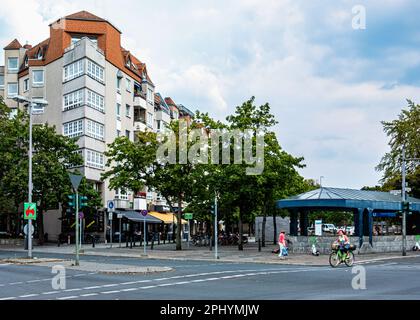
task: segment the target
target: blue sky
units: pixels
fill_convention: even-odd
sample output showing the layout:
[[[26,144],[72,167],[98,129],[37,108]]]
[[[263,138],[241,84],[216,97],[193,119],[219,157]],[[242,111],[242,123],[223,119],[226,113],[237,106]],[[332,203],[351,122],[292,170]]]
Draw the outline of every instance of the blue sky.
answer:
[[[369,1],[333,0],[286,0],[178,1],[121,1],[3,0],[0,15],[0,41],[4,46],[14,38],[34,44],[48,37],[48,24],[59,17],[82,10],[87,10],[111,21],[123,31],[123,45],[147,63],[149,72],[159,91],[194,110],[198,108],[221,120],[237,106],[254,94],[258,103],[269,102],[279,122],[275,129],[282,147],[292,155],[305,157],[306,168],[300,171],[307,178],[319,179],[323,175],[323,185],[354,188],[377,184],[381,174],[374,169],[381,157],[388,149],[386,136],[382,132],[380,121],[393,119],[406,104],[405,99],[420,101],[420,22],[418,18],[420,3],[414,0],[373,0]],[[366,30],[352,29],[353,5],[363,5],[366,9]]]

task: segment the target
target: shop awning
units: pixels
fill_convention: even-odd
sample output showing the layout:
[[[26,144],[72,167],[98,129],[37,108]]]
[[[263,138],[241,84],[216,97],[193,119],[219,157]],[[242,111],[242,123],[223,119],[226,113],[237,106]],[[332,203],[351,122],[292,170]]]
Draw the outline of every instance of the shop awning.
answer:
[[[136,222],[142,222],[146,221],[146,223],[152,223],[159,224],[163,222],[159,219],[151,215],[150,212],[145,218],[139,211],[131,210],[115,210],[115,214],[121,214],[126,218],[129,220]]]
[[[176,215],[175,217],[173,213],[162,213],[156,212],[152,211],[154,212],[149,212],[149,216],[150,215],[162,221],[164,222],[162,223],[168,224],[177,223],[177,220]],[[188,224],[188,222],[186,220],[182,219],[182,224]]]

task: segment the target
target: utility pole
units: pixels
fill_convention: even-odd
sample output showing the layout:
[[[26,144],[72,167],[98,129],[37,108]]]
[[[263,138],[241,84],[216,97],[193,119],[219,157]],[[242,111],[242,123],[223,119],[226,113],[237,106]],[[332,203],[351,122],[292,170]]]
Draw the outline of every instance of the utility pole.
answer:
[[[401,192],[402,198],[402,202],[403,204],[406,200],[406,165],[405,160],[406,162],[405,155],[405,145],[403,145],[402,150],[402,194]],[[403,245],[402,251],[402,255],[406,257],[406,211],[402,209],[402,241],[402,247]]]
[[[75,265],[78,266],[79,266],[79,224],[79,200],[78,191],[79,190],[75,189],[75,201],[76,209],[75,218],[76,222],[75,231],[76,252],[76,258]]]
[[[32,125],[33,127],[32,120],[32,102],[30,102],[29,105],[29,172],[28,193],[28,199],[29,203],[32,203],[32,192],[33,188],[32,183],[32,147],[33,149],[32,142]],[[31,259],[32,257],[32,236],[31,232],[32,228],[32,219],[29,219],[28,224],[28,230],[27,234],[28,240],[28,258]]]
[[[215,240],[214,238],[215,244],[215,258],[216,260],[219,259],[218,254],[218,205],[217,196],[217,192],[215,192],[214,209],[215,213],[214,226],[215,233],[214,231],[215,236]]]

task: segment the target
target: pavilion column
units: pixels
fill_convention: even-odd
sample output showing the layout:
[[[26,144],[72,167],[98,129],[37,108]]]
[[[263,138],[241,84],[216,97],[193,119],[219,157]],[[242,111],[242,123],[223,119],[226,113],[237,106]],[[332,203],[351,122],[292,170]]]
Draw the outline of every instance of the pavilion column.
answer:
[[[364,208],[358,208],[358,229],[359,243],[359,247],[360,249],[363,243],[364,230],[363,221],[363,216]]]
[[[373,209],[369,208],[368,209],[368,223],[369,239],[369,243],[372,247],[373,245]]]
[[[300,235],[303,236],[307,236],[308,234],[307,227],[308,229],[308,224],[309,216],[308,218],[309,212],[306,210],[302,210],[300,213]]]
[[[353,211],[354,219],[354,229],[355,227],[354,235],[356,236],[360,236],[359,221],[359,213],[357,209]]]
[[[290,209],[290,235],[295,236],[299,235],[298,234],[298,227],[297,218],[298,216],[297,211],[296,209],[292,209],[291,211]]]

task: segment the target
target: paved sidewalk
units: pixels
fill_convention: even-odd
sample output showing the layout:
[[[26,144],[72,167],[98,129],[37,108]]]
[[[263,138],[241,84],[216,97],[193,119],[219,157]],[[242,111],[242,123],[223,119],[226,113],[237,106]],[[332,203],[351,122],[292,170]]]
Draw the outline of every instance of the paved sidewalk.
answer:
[[[97,244],[95,248],[90,245],[83,245],[81,255],[90,255],[112,257],[128,257],[144,259],[187,260],[239,263],[289,264],[298,265],[303,265],[324,266],[329,264],[329,255],[312,256],[310,253],[306,254],[291,254],[284,259],[279,258],[278,255],[270,252],[278,247],[273,245],[268,245],[259,252],[257,244],[253,243],[246,244],[243,251],[239,251],[237,246],[219,246],[218,254],[219,258],[216,261],[214,247],[211,252],[208,247],[197,247],[191,246],[188,248],[183,242],[183,251],[175,251],[175,244],[155,245],[152,251],[149,244],[147,248],[147,257],[143,253],[143,247],[136,246],[131,249],[126,247],[124,243],[120,249],[117,243],[111,248],[109,244]],[[356,263],[365,263],[407,257],[402,257],[400,253],[368,254],[359,254],[355,253]],[[34,256],[36,253],[65,254],[74,254],[74,245],[64,245],[60,247],[52,245],[47,245],[40,247],[34,247]],[[26,252],[23,248],[10,246],[0,246],[0,251],[12,251],[21,253]],[[416,256],[420,258],[420,253],[408,252],[408,257]]]

